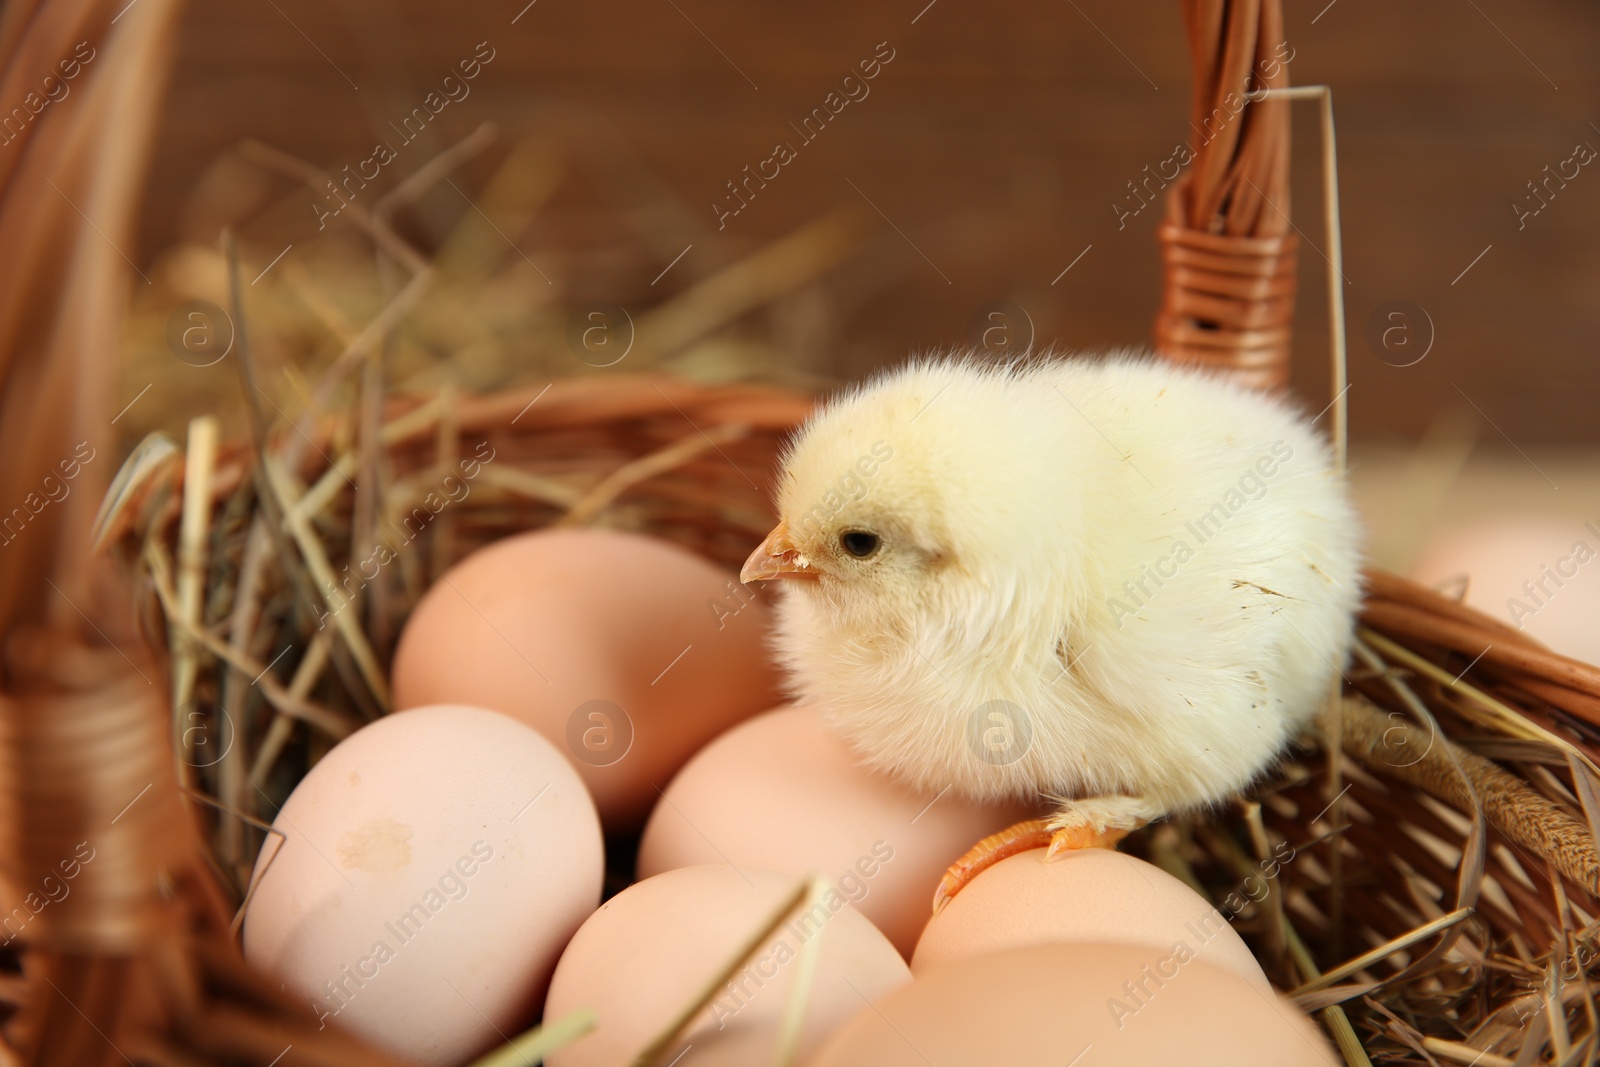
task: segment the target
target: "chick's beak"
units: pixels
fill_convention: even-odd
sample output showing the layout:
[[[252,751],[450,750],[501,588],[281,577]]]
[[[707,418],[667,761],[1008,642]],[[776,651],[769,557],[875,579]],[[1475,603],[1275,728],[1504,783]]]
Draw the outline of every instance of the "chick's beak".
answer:
[[[746,560],[740,572],[740,581],[746,585],[752,582],[786,578],[816,578],[818,572],[793,544],[786,523],[780,522]]]

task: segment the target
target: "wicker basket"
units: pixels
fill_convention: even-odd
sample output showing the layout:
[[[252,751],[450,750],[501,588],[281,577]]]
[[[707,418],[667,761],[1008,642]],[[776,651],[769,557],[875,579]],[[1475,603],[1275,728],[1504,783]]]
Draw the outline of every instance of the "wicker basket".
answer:
[[[1600,670],[1558,656],[1474,611],[1394,576],[1371,572],[1360,658],[1349,668],[1342,760],[1315,749],[1297,753],[1276,779],[1228,815],[1147,830],[1130,847],[1196,885],[1245,933],[1271,977],[1310,1010],[1345,1004],[1327,1020],[1335,1035],[1356,1032],[1370,1057],[1426,1047],[1449,1063],[1453,1044],[1510,1056],[1524,1043],[1554,1042],[1549,1021],[1564,1018],[1575,1043],[1585,1032],[1600,883],[1589,813],[1595,813]],[[392,595],[409,603],[442,567],[496,536],[583,517],[656,533],[733,567],[770,523],[768,484],[782,437],[807,411],[806,398],[763,389],[698,387],[655,377],[621,376],[461,401],[451,414],[438,402],[394,407],[387,460],[400,483],[454,460],[461,440],[488,440],[507,471],[463,502],[451,527],[436,524],[412,547],[418,568]],[[298,640],[293,617],[263,618],[264,646],[293,649],[274,671],[293,680],[237,727],[270,735],[288,722],[313,739],[280,756],[279,783],[356,722],[361,700],[344,692],[328,663]],[[143,488],[147,521],[121,535],[129,554],[155,561],[148,603],[173,602],[164,555],[179,541],[182,482],[175,462]],[[238,523],[251,490],[247,452],[236,447],[219,458],[212,488],[216,530],[209,582],[236,582],[246,540]],[[348,492],[317,517],[331,563],[340,566],[351,515]],[[224,704],[226,666],[215,662],[199,671],[197,695]],[[231,670],[247,681],[266,665],[234,651]],[[329,473],[311,450],[300,475],[308,486]],[[342,695],[342,704],[323,708],[305,697],[320,685]],[[258,593],[263,605],[287,603],[286,590],[270,583]],[[343,434],[335,425],[315,439],[319,449]],[[552,488],[585,481],[594,487],[577,495]],[[1566,1001],[1563,1013],[1545,1011],[1546,996]]]
[[[9,617],[5,745],[12,761],[10,878],[33,885],[93,834],[76,895],[5,952],[4,1063],[391,1063],[329,1028],[243,965],[232,935],[262,828],[261,792],[281,797],[328,746],[386,708],[386,665],[398,619],[446,566],[496,537],[553,524],[604,524],[651,532],[733,567],[770,526],[770,482],[782,439],[807,414],[811,398],[768,388],[694,385],[668,377],[605,373],[485,397],[383,398],[368,390],[365,407],[323,413],[277,435],[220,440],[215,423],[197,419],[184,451],[152,441],[124,465],[95,534],[120,560],[145,641],[125,627],[100,636],[58,612],[24,630]],[[1127,846],[1188,881],[1236,922],[1273,980],[1319,1016],[1350,1063],[1593,1063],[1599,1041],[1592,993],[1600,912],[1600,670],[1550,653],[1517,631],[1402,579],[1371,572],[1359,651],[1323,744],[1296,751],[1269,783],[1218,816],[1155,826]],[[1293,288],[1293,247],[1286,230],[1287,123],[1281,107],[1257,110],[1174,197],[1163,239],[1170,273],[1158,337],[1171,357],[1227,366],[1258,386],[1281,387]],[[474,493],[433,522],[341,625],[319,631],[305,612],[386,511],[407,511],[414,490],[480,440],[497,454]],[[1282,33],[1278,5],[1189,4],[1200,102],[1249,83],[1256,58]],[[253,759],[198,757],[195,744],[248,736]],[[343,470],[374,474],[382,498],[350,491]],[[123,619],[115,593],[93,599],[95,617]],[[202,706],[222,709],[194,738],[189,715]],[[1260,200],[1246,205],[1237,174],[1251,175]],[[85,597],[103,578],[88,574],[67,589]],[[6,589],[30,585],[10,558]]]
[[[1600,869],[1584,811],[1593,807],[1600,671],[1549,653],[1514,631],[1409,582],[1374,571],[1363,621],[1363,656],[1349,669],[1347,693],[1369,699],[1382,715],[1346,715],[1343,760],[1306,750],[1233,815],[1147,831],[1132,846],[1202,889],[1251,941],[1272,977],[1311,1009],[1352,1001],[1369,1054],[1416,1045],[1449,1059],[1441,1041],[1501,1050],[1553,1040],[1544,1029],[1557,1017],[1582,1034],[1589,993],[1580,978],[1593,954]],[[732,567],[770,523],[767,485],[782,437],[807,411],[806,398],[764,389],[698,387],[655,377],[618,376],[445,404],[397,405],[390,411],[387,459],[398,485],[454,461],[462,441],[489,441],[505,471],[463,501],[452,525],[432,525],[411,548],[418,566],[391,594],[402,612],[443,566],[506,533],[588,517],[673,539]],[[282,730],[304,736],[255,777],[277,793],[328,743],[359,722],[359,708],[376,695],[348,693],[324,656],[300,641],[282,579],[257,584],[263,647],[292,649],[273,673],[294,679],[286,689],[271,688],[236,728],[270,736]],[[137,492],[143,521],[116,532],[131,557],[152,563],[146,594],[181,631],[167,556],[180,541],[182,481],[175,461]],[[241,584],[251,460],[236,446],[218,458],[210,487],[215,527],[207,570],[210,587]],[[331,564],[341,565],[352,513],[346,492],[315,518]],[[299,473],[310,489],[331,474],[320,458],[348,428],[325,426]],[[214,660],[196,674],[196,699],[225,706],[229,666]],[[218,766],[198,773],[197,787],[230,805]],[[243,651],[232,651],[231,672],[247,681],[266,666]],[[259,839],[230,856],[218,826],[218,863],[237,872]],[[1542,1007],[1546,995],[1567,999],[1566,1011],[1553,1017]],[[1569,973],[1552,990],[1548,975],[1565,964]],[[332,695],[326,707],[306,696],[320,688]],[[558,489],[588,481],[587,493]]]

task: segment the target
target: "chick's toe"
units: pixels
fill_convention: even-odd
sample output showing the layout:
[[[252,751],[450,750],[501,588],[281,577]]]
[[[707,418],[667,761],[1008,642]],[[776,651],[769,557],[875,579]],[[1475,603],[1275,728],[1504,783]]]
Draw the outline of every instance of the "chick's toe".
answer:
[[[1132,831],[1165,814],[1163,807],[1145,797],[1110,795],[1067,801],[1057,813],[1044,822],[1052,833],[1046,860],[1053,859],[1062,852],[1090,847],[1112,848]]]

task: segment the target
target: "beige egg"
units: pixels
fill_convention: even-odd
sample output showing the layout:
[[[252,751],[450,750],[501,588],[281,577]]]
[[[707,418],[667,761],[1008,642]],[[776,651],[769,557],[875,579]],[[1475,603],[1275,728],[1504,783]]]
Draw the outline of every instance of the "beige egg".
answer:
[[[786,707],[755,718],[725,733],[696,755],[672,782],[647,825],[640,847],[638,869],[641,877],[692,864],[720,862],[797,874],[822,873],[908,957],[931,913],[933,894],[946,868],[983,837],[1038,813],[1020,805],[980,806],[948,795],[924,796],[862,767],[849,747],[827,731],[814,709]]]
[[[678,546],[640,535],[604,530],[551,530],[509,538],[472,554],[443,575],[422,599],[407,623],[394,658],[393,687],[396,707],[455,701],[500,710],[532,726],[566,752],[593,796],[607,831],[637,828],[669,779],[691,754],[727,726],[772,705],[778,685],[765,645],[769,609],[729,574]]]
[[[349,736],[314,766],[283,805],[273,825],[286,839],[269,838],[255,866],[256,889],[243,926],[244,955],[320,1014],[412,1062],[429,1065],[454,1065],[532,1024],[560,950],[599,903],[604,850],[594,805],[565,757],[538,733],[502,714],[470,707],[436,706],[389,715]]]
[[[708,865],[682,868],[638,882],[604,904],[574,936],[555,971],[544,1013],[548,1021],[585,1007],[598,1015],[597,1029],[547,1059],[550,1067],[616,1067],[630,1062],[770,918],[799,880],[772,872]],[[792,989],[804,970],[803,947],[815,952],[815,967],[806,995],[798,1056],[807,1056],[868,1001],[911,980],[902,957],[870,922],[836,895],[826,895],[789,919],[720,990],[681,1038],[656,1061],[692,1067],[737,1067],[770,1063]]]
[[[1106,849],[1092,848],[1061,854],[1047,864],[1043,848],[1011,856],[978,875],[925,927],[912,960],[913,973],[920,975],[935,967],[1004,949],[1060,942],[1089,942],[1124,944],[1166,950],[1182,942],[1198,960],[1234,974],[1270,993],[1271,988],[1258,962],[1224,915],[1177,878],[1135,857]]]
[[[1600,521],[1588,522],[1578,518],[1532,515],[1478,520],[1443,528],[1432,535],[1411,575],[1428,586],[1453,585],[1466,578],[1465,602],[1500,621],[1519,628],[1559,653],[1589,662],[1600,662]]]
[[[1339,1067],[1342,1063],[1315,1025],[1285,998],[1265,992],[1240,977],[1175,951],[1132,946],[1081,943],[1031,946],[979,956],[929,971],[858,1012],[805,1067],[969,1067],[978,1063],[1018,1067]]]

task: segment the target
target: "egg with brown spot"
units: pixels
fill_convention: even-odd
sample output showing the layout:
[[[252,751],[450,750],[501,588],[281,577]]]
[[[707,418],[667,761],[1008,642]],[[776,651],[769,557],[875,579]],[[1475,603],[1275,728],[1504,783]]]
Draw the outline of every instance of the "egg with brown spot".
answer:
[[[378,818],[370,821],[355,830],[346,832],[340,837],[337,851],[342,865],[354,869],[375,872],[397,870],[410,862],[412,829],[389,818]],[[359,776],[351,775],[352,784],[359,782]]]
[[[532,1024],[557,957],[571,935],[598,904],[603,862],[601,832],[592,801],[565,757],[534,730],[500,713],[463,706],[434,706],[388,715],[343,740],[314,766],[282,805],[269,838],[252,875],[256,889],[244,920],[245,957],[319,1015],[408,1060],[427,1065],[459,1064]]]

